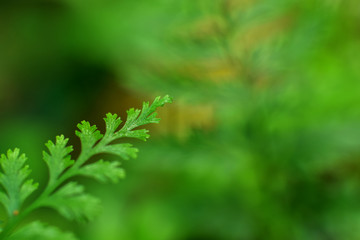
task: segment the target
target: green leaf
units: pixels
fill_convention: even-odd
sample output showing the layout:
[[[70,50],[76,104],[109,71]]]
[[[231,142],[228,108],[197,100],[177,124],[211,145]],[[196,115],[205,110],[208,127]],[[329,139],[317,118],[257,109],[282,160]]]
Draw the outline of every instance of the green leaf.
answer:
[[[71,233],[67,232],[63,232],[59,229],[55,227],[51,226],[47,226],[44,224],[40,222],[37,221],[27,225],[6,239],[11,240],[77,240],[77,238]]]
[[[0,174],[0,182],[6,192],[7,193],[1,193],[0,200],[6,209],[9,216],[13,215],[17,215],[23,202],[33,191],[37,189],[38,185],[37,183],[34,184],[32,180],[29,180],[24,183],[31,171],[28,169],[28,165],[24,165],[27,159],[25,154],[20,154],[20,149],[16,149],[13,151],[8,149],[7,156],[2,153],[0,160],[0,164],[3,170]]]
[[[91,220],[98,215],[101,209],[100,206],[100,201],[96,198],[88,194],[84,193],[84,186],[80,185],[75,182],[69,182],[45,200],[39,205],[51,207],[58,211],[62,215],[70,220],[87,221]]]
[[[172,103],[172,98],[167,95],[162,98],[160,97],[156,97],[153,103],[149,107],[149,102],[144,102],[143,105],[142,112],[139,118],[140,122],[138,122],[142,125],[150,123],[159,123],[160,119],[155,117],[157,116],[157,113],[155,112],[158,107],[162,107],[167,103]]]
[[[137,119],[141,111],[142,110],[132,108],[128,110],[127,111],[127,119],[125,124],[123,128],[128,131],[136,127],[136,125]]]
[[[33,180],[34,179],[30,179],[26,181],[25,181],[23,185],[21,186],[20,193],[20,198],[21,202],[24,202],[27,197],[33,192],[37,189],[38,185],[36,182],[34,185]]]
[[[78,126],[80,131],[76,131],[76,135],[80,137],[82,147],[82,151],[80,157],[75,163],[75,167],[80,167],[88,161],[93,156],[100,153],[108,153],[117,155],[123,158],[123,159],[136,158],[138,150],[130,144],[111,144],[112,141],[125,137],[127,137],[145,140],[149,137],[148,130],[144,129],[132,130],[135,128],[150,123],[158,123],[160,119],[156,118],[155,110],[159,107],[163,106],[166,102],[171,104],[172,100],[167,94],[164,98],[157,97],[151,105],[148,102],[144,102],[142,110],[132,108],[127,111],[128,114],[126,122],[120,130],[116,131],[122,122],[117,114],[108,113],[104,119],[106,126],[106,131],[105,136],[100,133],[95,125],[91,126],[89,122],[83,120]],[[77,175],[74,172],[72,176]]]
[[[105,136],[112,138],[112,139],[124,137],[135,138],[146,141],[145,140],[151,136],[147,134],[149,130],[144,129],[129,131],[120,131],[115,133],[115,132],[122,122],[122,120],[116,116],[118,114],[114,114],[108,113],[106,118],[104,118],[104,120],[106,124],[106,132]],[[134,119],[131,116],[130,119]]]
[[[158,107],[160,107],[164,106],[164,104],[168,103],[172,103],[172,98],[167,95],[162,98],[160,97],[156,97],[152,104],[150,106],[149,102],[145,102],[144,101],[143,106],[141,111],[137,109],[136,110],[132,108],[127,111],[128,117],[127,115],[127,120],[121,131],[129,131],[135,128],[146,124],[153,123],[159,123],[160,119],[155,117],[158,115],[155,112]]]
[[[131,158],[136,158],[138,150],[138,149],[133,147],[132,144],[126,143],[122,143],[124,144],[118,144],[108,145],[103,147],[101,152],[104,153],[108,153],[116,155],[126,160],[128,160]]]
[[[122,122],[122,121],[119,116],[119,119],[117,114],[106,113],[106,118],[104,118],[104,120],[106,124],[106,132],[107,134],[114,133],[120,125]]]
[[[117,162],[109,162],[101,160],[98,160],[100,161],[85,166],[80,169],[79,174],[84,176],[91,177],[101,182],[105,183],[110,181],[114,183],[117,183],[119,179],[121,179],[125,177],[125,173],[123,169],[119,167],[121,163]]]
[[[83,150],[84,149],[89,149],[93,147],[97,141],[101,139],[103,136],[97,129],[96,125],[91,126],[89,122],[85,121],[82,121],[81,123],[77,125],[80,131],[75,131],[76,135],[80,138]]]
[[[69,139],[66,138],[62,135],[56,137],[56,141],[55,145],[52,141],[49,141],[45,144],[48,149],[50,154],[44,151],[43,154],[43,158],[47,165],[48,165],[50,178],[49,182],[50,182],[51,185],[59,176],[63,171],[74,163],[74,162],[71,158],[70,154],[73,150],[72,146],[70,146],[66,147],[67,144]]]
[[[145,129],[139,129],[141,130],[136,130],[125,132],[118,132],[116,135],[117,138],[127,137],[132,138],[139,139],[145,141],[151,136],[148,134],[147,134],[149,131]]]
[[[75,134],[80,138],[82,149],[80,154],[76,161],[72,160],[70,154],[73,150],[72,146],[67,146],[68,140],[63,135],[57,136],[55,142],[49,141],[45,144],[49,152],[43,152],[43,158],[49,168],[49,183],[40,196],[25,209],[19,212],[20,207],[25,200],[37,187],[32,180],[27,179],[30,171],[25,163],[26,159],[25,155],[20,155],[19,149],[9,150],[7,156],[1,155],[0,164],[3,170],[0,174],[0,183],[5,191],[0,193],[0,201],[4,206],[10,216],[18,216],[9,219],[0,235],[0,239],[20,239],[60,239],[71,240],[75,239],[72,234],[62,233],[57,229],[52,227],[47,227],[37,222],[20,229],[16,234],[11,234],[25,216],[40,207],[49,207],[54,209],[66,218],[71,220],[84,221],[92,220],[100,211],[100,200],[84,192],[84,187],[74,182],[67,182],[71,177],[82,176],[90,177],[102,182],[116,182],[125,176],[124,170],[120,166],[120,162],[109,162],[95,159],[93,163],[85,164],[97,154],[107,153],[116,155],[126,160],[137,156],[138,149],[127,143],[114,143],[112,141],[127,137],[145,140],[149,137],[147,129],[133,129],[145,124],[158,122],[155,111],[157,107],[162,106],[166,103],[171,101],[170,97],[166,96],[163,98],[157,97],[152,104],[144,103],[142,110],[136,109],[129,109],[126,123],[118,130],[122,122],[117,114],[108,113],[104,119],[106,126],[106,132],[103,136],[95,125],[91,126],[89,122],[83,121],[77,125],[79,129]]]

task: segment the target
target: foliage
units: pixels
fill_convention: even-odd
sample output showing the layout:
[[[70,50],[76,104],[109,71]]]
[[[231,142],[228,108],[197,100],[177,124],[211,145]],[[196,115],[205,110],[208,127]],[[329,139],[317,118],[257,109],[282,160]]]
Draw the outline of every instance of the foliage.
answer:
[[[70,114],[75,119],[81,112],[93,107],[94,96],[114,91],[114,80],[125,90],[108,101],[114,105],[121,103],[123,95],[131,95],[133,91],[151,95],[169,93],[177,98],[177,104],[172,108],[162,132],[169,133],[168,138],[142,146],[142,161],[131,164],[133,174],[121,183],[121,189],[108,195],[103,186],[91,188],[102,193],[108,207],[100,219],[77,234],[87,240],[139,239],[143,240],[238,239],[295,240],[360,239],[360,191],[359,171],[360,115],[360,72],[357,57],[360,53],[358,23],[360,19],[357,0],[180,0],[66,1],[49,2],[38,0],[22,4],[8,2],[0,3],[1,54],[0,59],[0,111],[5,115],[16,107],[18,112],[23,112],[24,106],[35,106],[19,117],[25,125],[36,122],[26,130],[33,137],[32,131],[45,134],[54,127],[42,128],[49,122],[60,121]],[[1,147],[8,145],[9,125],[16,130],[19,124],[0,118],[3,127]],[[101,181],[113,181],[108,177],[89,168],[81,175],[93,177]],[[31,99],[35,104],[31,105],[17,98]],[[110,165],[99,161],[99,165],[104,170]],[[22,119],[32,113],[32,121]],[[43,120],[46,115],[51,121]]]
[[[64,217],[70,220],[83,221],[92,220],[100,211],[100,200],[86,193],[83,186],[73,180],[74,177],[83,176],[94,178],[102,182],[115,182],[124,177],[124,171],[120,166],[119,162],[111,162],[102,160],[88,161],[93,157],[103,153],[115,155],[122,159],[135,158],[138,150],[128,143],[116,143],[123,137],[134,138],[146,141],[149,136],[146,129],[136,129],[148,123],[157,123],[161,120],[157,117],[156,109],[172,101],[168,95],[162,98],[157,97],[151,105],[145,101],[141,110],[132,108],[127,111],[127,120],[119,130],[122,120],[115,114],[108,113],[104,119],[106,126],[106,133],[102,135],[96,126],[84,120],[76,126],[80,129],[75,133],[80,139],[82,147],[80,155],[76,160],[72,160],[70,153],[73,151],[72,146],[67,146],[68,140],[63,135],[57,136],[55,142],[50,141],[45,144],[49,152],[43,151],[43,158],[49,168],[49,181],[42,193],[30,205],[24,205],[25,199],[38,188],[38,184],[27,178],[30,172],[29,166],[25,164],[27,159],[24,154],[20,154],[20,149],[11,150],[1,156],[0,161],[2,171],[0,175],[0,182],[4,190],[0,195],[0,201],[7,211],[7,219],[0,234],[0,239],[55,239],[72,240],[76,238],[70,233],[63,233],[55,227],[49,226],[37,221],[26,225],[20,229],[16,228],[28,214],[39,208],[48,207],[55,209]]]
[[[177,16],[181,15],[183,21],[167,37],[169,43],[157,55],[145,57],[126,69],[130,80],[127,84],[135,88],[145,86],[151,91],[166,91],[182,99],[184,107],[177,112],[183,119],[175,119],[182,123],[188,120],[194,103],[213,106],[213,128],[193,129],[187,137],[178,141],[170,137],[165,141],[160,141],[150,148],[143,146],[148,160],[134,166],[139,174],[152,176],[151,180],[144,182],[134,177],[127,182],[126,195],[136,195],[137,201],[117,223],[124,227],[113,235],[122,238],[151,239],[309,239],[313,240],[334,239],[360,239],[359,220],[360,182],[358,177],[360,153],[360,97],[359,70],[356,57],[360,52],[358,45],[359,35],[355,22],[359,19],[359,14],[353,11],[356,1],[216,1],[182,1],[184,7]],[[153,166],[150,160],[158,157],[167,152],[167,160]],[[194,122],[201,117],[201,110],[195,113]],[[140,191],[154,185],[158,187],[152,191]],[[128,206],[129,202],[124,199],[123,206]],[[227,2],[232,7],[226,8]]]

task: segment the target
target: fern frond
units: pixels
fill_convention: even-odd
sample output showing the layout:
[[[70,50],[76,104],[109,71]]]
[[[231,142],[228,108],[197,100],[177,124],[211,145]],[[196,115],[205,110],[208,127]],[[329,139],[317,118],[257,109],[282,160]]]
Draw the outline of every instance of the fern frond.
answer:
[[[127,119],[123,126],[118,130],[122,122],[117,114],[108,113],[104,119],[106,126],[105,134],[100,133],[96,126],[84,121],[77,125],[78,129],[75,133],[81,140],[81,153],[77,159],[73,161],[70,154],[73,150],[73,146],[67,146],[68,139],[61,135],[56,137],[55,142],[49,141],[45,144],[49,152],[43,151],[43,159],[48,166],[49,174],[49,181],[44,191],[35,201],[22,211],[19,210],[26,198],[39,186],[33,183],[33,180],[27,178],[30,172],[29,168],[25,163],[27,159],[24,154],[20,155],[19,149],[9,150],[7,154],[0,157],[0,164],[3,171],[0,174],[0,183],[6,192],[0,192],[0,201],[7,211],[9,218],[4,230],[0,234],[0,239],[55,239],[75,240],[72,234],[63,233],[53,227],[46,227],[42,224],[37,222],[23,227],[20,231],[13,233],[17,225],[28,214],[40,207],[50,207],[69,220],[84,221],[92,220],[101,210],[100,200],[86,193],[83,186],[69,179],[76,176],[83,176],[95,179],[101,182],[117,182],[126,175],[120,165],[119,161],[108,162],[101,159],[88,163],[90,159],[96,155],[103,153],[111,154],[125,160],[136,158],[138,150],[128,143],[113,143],[113,141],[124,137],[145,140],[149,137],[147,129],[134,129],[149,123],[159,123],[155,110],[163,105],[172,101],[168,95],[163,98],[157,97],[151,105],[147,102],[143,104],[142,110],[134,109],[127,111]],[[43,233],[46,238],[38,234]]]
[[[37,189],[38,185],[37,183],[33,183],[33,180],[29,180],[25,181],[28,176],[31,172],[28,165],[24,165],[27,159],[25,154],[20,154],[20,149],[16,149],[12,150],[8,150],[7,155],[2,154],[0,159],[0,163],[3,171],[0,174],[0,182],[6,192],[0,194],[0,201],[6,209],[9,216],[14,215],[18,215],[22,204],[25,200],[31,193]]]

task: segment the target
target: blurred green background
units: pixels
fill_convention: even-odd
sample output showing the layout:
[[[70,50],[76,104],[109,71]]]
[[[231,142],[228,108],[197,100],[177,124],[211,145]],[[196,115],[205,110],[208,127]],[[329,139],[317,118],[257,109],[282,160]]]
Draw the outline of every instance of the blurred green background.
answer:
[[[44,186],[47,176],[41,155],[45,141],[64,133],[79,152],[79,142],[74,135],[75,125],[85,118],[103,129],[102,118],[109,111],[123,115],[128,107],[140,107],[143,100],[151,100],[154,96],[171,94],[175,102],[160,111],[161,124],[151,127],[152,138],[146,143],[133,142],[141,150],[138,159],[123,163],[128,177],[118,185],[103,185],[90,181],[86,182],[87,190],[101,197],[104,207],[103,214],[94,222],[87,224],[69,223],[54,212],[40,211],[35,216],[64,229],[74,231],[83,240],[303,240],[360,240],[360,60],[359,4],[357,0],[160,0],[77,0],[0,1],[0,150],[3,154],[8,148],[18,147],[27,154],[34,178]]]

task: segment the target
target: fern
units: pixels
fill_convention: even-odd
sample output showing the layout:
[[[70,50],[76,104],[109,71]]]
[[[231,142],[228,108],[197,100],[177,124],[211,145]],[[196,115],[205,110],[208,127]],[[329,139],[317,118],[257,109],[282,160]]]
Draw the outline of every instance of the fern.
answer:
[[[114,143],[114,141],[125,137],[145,140],[149,137],[147,129],[135,129],[148,123],[160,123],[155,109],[173,101],[168,95],[163,98],[157,97],[151,105],[146,101],[141,110],[133,108],[127,111],[127,119],[119,130],[122,120],[115,114],[108,113],[104,119],[106,126],[106,133],[102,135],[96,126],[84,121],[77,125],[76,135],[80,138],[82,150],[79,156],[75,161],[70,154],[73,150],[72,146],[67,146],[68,140],[63,135],[57,136],[55,142],[49,141],[45,144],[48,150],[43,152],[43,158],[48,167],[49,173],[48,184],[41,194],[31,203],[27,207],[23,207],[24,201],[38,188],[38,184],[28,177],[30,170],[26,162],[27,158],[19,149],[11,150],[1,156],[0,163],[2,170],[0,174],[0,183],[4,190],[0,195],[0,202],[6,210],[7,216],[0,234],[0,239],[12,239],[16,240],[27,239],[53,239],[72,240],[77,238],[71,233],[64,233],[55,227],[46,225],[37,221],[24,226],[18,229],[18,225],[23,221],[28,214],[41,207],[51,207],[68,220],[85,221],[91,220],[100,212],[100,200],[86,193],[83,186],[76,182],[69,180],[76,176],[83,176],[93,178],[101,182],[115,182],[124,177],[124,171],[120,166],[120,162],[112,162],[101,159],[91,163],[87,161],[94,156],[103,153],[113,154],[123,159],[136,158],[138,150],[128,143]]]

